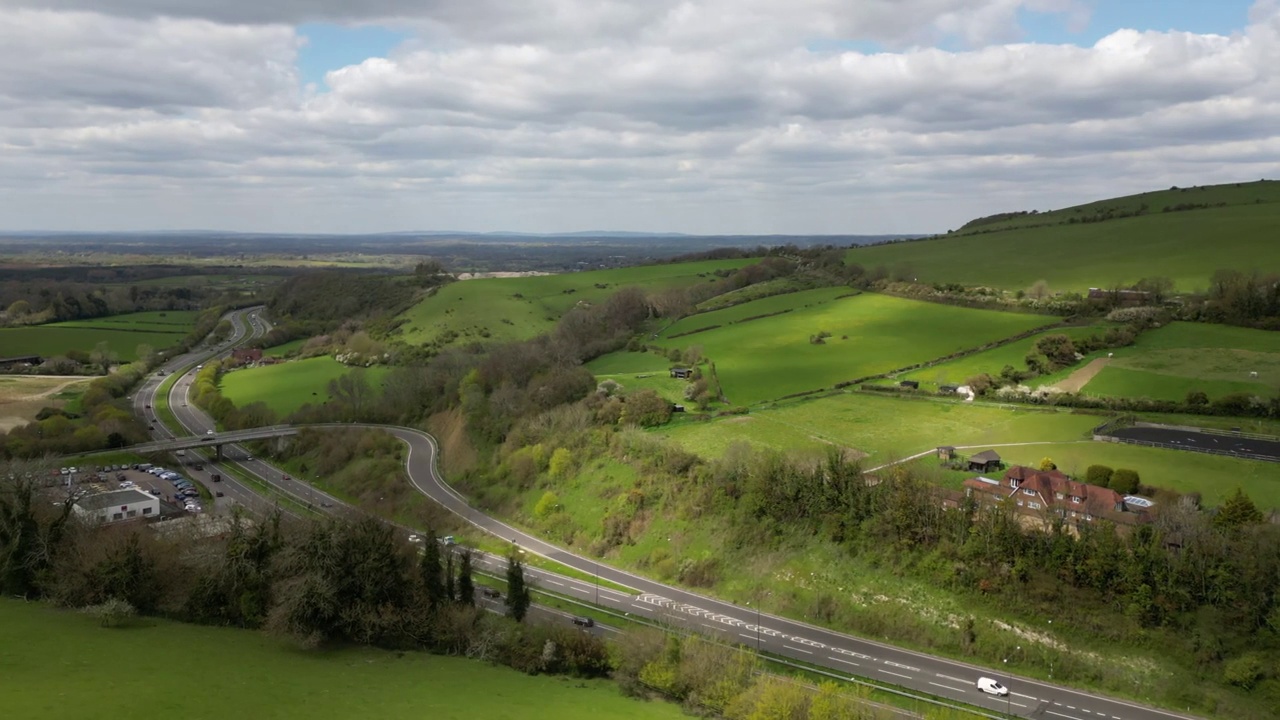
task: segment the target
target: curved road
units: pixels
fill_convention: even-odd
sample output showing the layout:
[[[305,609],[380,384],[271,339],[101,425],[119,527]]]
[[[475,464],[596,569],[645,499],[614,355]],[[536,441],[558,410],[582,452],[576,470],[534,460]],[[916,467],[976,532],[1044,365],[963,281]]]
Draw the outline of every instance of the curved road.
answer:
[[[579,580],[529,567],[529,574],[537,583],[554,591],[614,610],[683,626],[803,662],[823,666],[833,671],[880,681],[1000,712],[1026,717],[1059,720],[1168,720],[1185,716],[1117,699],[1105,697],[847,635],[676,588],[579,556],[491,517],[474,508],[440,476],[437,465],[438,447],[433,436],[406,427],[367,425],[388,431],[409,446],[405,469],[417,490],[479,529],[576,570],[639,591],[635,594],[622,593],[589,580]],[[231,448],[229,461],[267,480],[273,489],[326,513],[356,517],[362,512],[296,478],[287,479],[265,462],[247,458],[242,450]],[[195,373],[187,373],[176,382],[170,394],[172,409],[183,426],[195,436],[215,427],[211,419],[197,408],[188,406],[184,398]],[[257,510],[272,507],[272,502],[224,473],[222,488],[230,500]],[[256,309],[233,316],[236,332],[233,342],[266,332],[267,326]],[[997,677],[1012,690],[1010,696],[1001,699],[978,692],[973,683],[981,676]],[[479,554],[478,566],[500,574],[503,560]],[[219,355],[234,343],[229,343],[204,357]],[[185,359],[186,367],[199,361],[198,353]],[[159,384],[158,380],[145,389],[153,396]],[[185,365],[175,359],[175,369]]]

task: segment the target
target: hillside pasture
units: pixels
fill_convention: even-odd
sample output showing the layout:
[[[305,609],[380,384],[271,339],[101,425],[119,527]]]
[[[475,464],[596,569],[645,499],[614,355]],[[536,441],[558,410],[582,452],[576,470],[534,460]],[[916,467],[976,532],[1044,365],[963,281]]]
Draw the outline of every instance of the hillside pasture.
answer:
[[[1269,331],[1198,323],[1176,322],[1163,327],[1143,333],[1132,346],[1116,349],[1107,367],[1085,386],[1082,392],[1094,395],[1182,401],[1191,390],[1203,391],[1212,399],[1231,393],[1246,393],[1272,398],[1280,387],[1280,333]]]
[[[1280,201],[1182,212],[1161,213],[1092,223],[1014,229],[970,235],[955,234],[934,239],[849,249],[845,260],[872,269],[880,267],[917,277],[923,282],[956,283],[1013,290],[1026,289],[1040,279],[1047,281],[1051,291],[1086,291],[1091,287],[1105,288],[1129,285],[1144,277],[1165,276],[1172,279],[1179,290],[1192,291],[1206,288],[1215,269],[1280,270],[1280,242],[1276,242],[1274,229],[1280,225]]]
[[[741,259],[670,264],[527,277],[474,279],[450,283],[397,317],[406,321],[400,331],[402,340],[411,344],[424,344],[452,337],[459,342],[523,340],[550,330],[561,315],[579,303],[598,303],[625,287],[639,287],[651,291],[715,281],[714,271],[735,269],[754,261]]]
[[[282,418],[308,404],[320,405],[329,399],[328,383],[354,370],[326,356],[228,372],[221,377],[221,393],[239,407],[258,401],[263,402]],[[366,369],[368,383],[376,388],[388,371],[383,366]]]
[[[951,384],[962,385],[970,378],[982,373],[998,376],[1006,364],[1020,370],[1026,370],[1025,358],[1033,349],[1037,341],[1047,335],[1064,334],[1076,341],[1106,331],[1106,325],[1099,325],[1058,328],[978,353],[903,374],[901,378],[920,382],[922,388],[935,389],[941,384]]]
[[[170,311],[135,313],[101,318],[13,328],[0,328],[0,343],[4,357],[35,354],[47,357],[64,355],[73,350],[88,352],[104,341],[122,363],[137,360],[137,346],[144,344],[158,350],[171,346],[182,340],[193,329],[198,313],[193,311]]]
[[[1091,428],[1101,422],[1101,417],[1040,408],[1010,407],[880,395],[873,393],[846,392],[820,398],[800,400],[708,422],[675,423],[659,431],[690,451],[711,458],[722,456],[734,443],[745,442],[757,447],[817,453],[836,448],[852,452],[854,456],[863,457],[863,467],[873,467],[924,452],[941,445],[965,445],[1085,441]]]
[[[1056,318],[953,307],[873,294],[846,297],[848,288],[823,288],[759,300],[725,309],[688,317],[664,330],[656,344],[666,348],[701,347],[704,355],[715,363],[722,389],[731,404],[748,405],[817,389],[942,357],[1056,322]],[[820,332],[831,333],[822,344],[810,342]],[[678,337],[673,336],[709,327],[714,328]]]
[[[93,617],[11,599],[0,600],[0,666],[5,667],[5,716],[15,718],[88,718],[167,717],[200,720],[229,717],[316,720],[374,717],[386,720],[469,720],[473,718],[520,718],[524,720],[571,720],[676,719],[686,717],[676,704],[625,699],[611,681],[532,676],[478,660],[361,648],[302,651],[254,631],[180,624],[158,619],[142,619],[123,629],[101,628]],[[172,683],[175,668],[199,678],[199,690],[188,692]]]

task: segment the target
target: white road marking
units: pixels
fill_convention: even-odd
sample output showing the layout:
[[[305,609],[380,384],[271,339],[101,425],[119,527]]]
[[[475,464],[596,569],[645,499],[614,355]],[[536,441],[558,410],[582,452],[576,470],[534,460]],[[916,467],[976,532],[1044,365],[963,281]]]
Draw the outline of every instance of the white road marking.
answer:
[[[915,679],[910,676],[885,670],[881,668],[876,668],[881,672],[887,674],[892,675],[906,679]]]
[[[1014,692],[1011,692],[1011,695],[1024,698],[1031,700],[1039,700],[1036,697],[1023,694]]]
[[[756,639],[756,636],[747,634],[739,633],[740,637],[743,637],[752,640]]]
[[[957,682],[963,683],[967,683],[971,682],[971,681],[950,676],[942,674],[936,674],[937,677]]]
[[[884,664],[888,665],[902,669],[914,672],[919,672],[919,669],[917,668],[905,665],[891,661],[885,660]]]
[[[860,667],[860,664],[852,661],[839,658],[833,656],[829,656],[828,655],[829,659],[855,666]]]
[[[964,690],[960,688],[956,688],[949,686],[937,683],[930,681],[929,684],[938,687],[943,688],[957,692],[964,692]]]
[[[1044,711],[1048,714],[1055,715],[1061,717],[1068,718],[1071,720],[1083,720],[1083,719],[1073,716],[1060,713],[1050,710]]]
[[[803,653],[812,655],[813,653],[812,651],[794,647],[784,644],[783,647],[790,650]]]

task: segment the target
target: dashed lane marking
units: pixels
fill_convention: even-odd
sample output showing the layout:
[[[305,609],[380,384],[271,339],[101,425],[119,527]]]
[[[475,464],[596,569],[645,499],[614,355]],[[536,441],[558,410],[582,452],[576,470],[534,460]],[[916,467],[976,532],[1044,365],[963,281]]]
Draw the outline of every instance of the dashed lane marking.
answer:
[[[938,687],[943,688],[957,692],[964,692],[964,690],[960,688],[957,688],[929,681],[929,684]]]
[[[860,664],[852,661],[832,656],[828,656],[828,659],[854,666],[860,667]]]
[[[790,650],[807,654],[812,655],[813,653],[812,651],[794,647],[784,644],[783,647]]]
[[[915,679],[910,676],[885,670],[881,668],[877,668],[880,672],[902,678],[907,679]]]

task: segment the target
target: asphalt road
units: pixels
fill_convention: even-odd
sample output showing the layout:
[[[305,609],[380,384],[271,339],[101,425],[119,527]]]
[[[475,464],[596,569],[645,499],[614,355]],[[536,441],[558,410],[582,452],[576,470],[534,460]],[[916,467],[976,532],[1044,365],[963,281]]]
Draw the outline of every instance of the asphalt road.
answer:
[[[1234,453],[1250,456],[1260,459],[1280,462],[1280,442],[1257,438],[1238,436],[1228,433],[1208,433],[1172,428],[1148,427],[1130,427],[1114,430],[1108,434],[1116,437],[1196,451],[1227,454]]]
[[[912,651],[760,612],[746,604],[728,603],[653,581],[569,552],[490,517],[472,507],[438,475],[436,441],[424,432],[402,427],[378,426],[408,444],[407,470],[412,483],[421,492],[483,531],[514,543],[518,551],[537,554],[589,575],[637,590],[631,594],[600,586],[593,580],[580,580],[528,567],[527,574],[536,586],[612,610],[684,627],[795,660],[988,709],[1031,718],[1073,720],[1165,720],[1189,717],[1128,702],[1011,675],[996,668],[986,668]],[[229,461],[267,480],[274,490],[329,514],[357,517],[360,511],[296,478],[285,478],[280,471],[232,446],[227,450]],[[214,426],[208,415],[184,401],[194,374],[189,373],[175,383],[170,395],[171,406],[180,423],[195,436]],[[241,503],[254,510],[270,509],[272,502],[224,473],[222,504]],[[254,311],[235,315],[236,340],[266,331],[264,321]],[[1009,697],[998,698],[979,692],[973,684],[980,677],[995,677],[1011,689]],[[502,558],[476,553],[476,567],[501,575],[505,564]],[[154,394],[161,379],[154,376],[137,396],[139,405]],[[175,370],[200,360],[199,354],[172,362]]]

